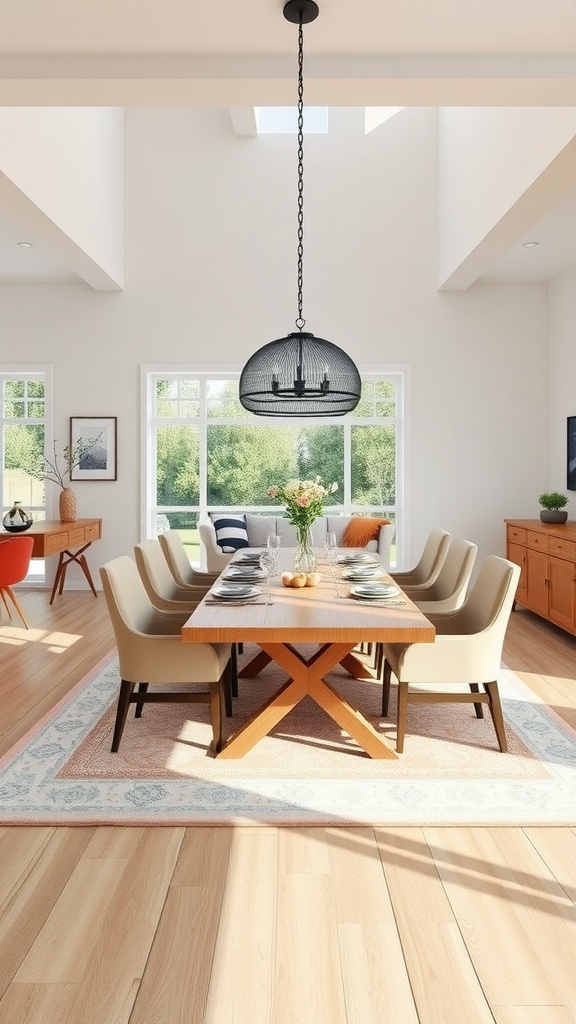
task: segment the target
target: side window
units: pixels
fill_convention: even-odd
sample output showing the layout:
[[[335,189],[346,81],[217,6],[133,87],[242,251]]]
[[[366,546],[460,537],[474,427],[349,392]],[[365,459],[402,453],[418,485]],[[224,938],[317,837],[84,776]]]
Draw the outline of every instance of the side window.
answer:
[[[9,371],[0,366],[0,502],[3,516],[18,500],[26,511],[30,512],[35,521],[46,519],[46,502],[44,481],[33,476],[25,468],[43,459],[46,433],[47,386],[46,375],[44,371],[30,372],[11,367]],[[36,582],[44,580],[44,565],[35,559],[31,566],[29,577]]]

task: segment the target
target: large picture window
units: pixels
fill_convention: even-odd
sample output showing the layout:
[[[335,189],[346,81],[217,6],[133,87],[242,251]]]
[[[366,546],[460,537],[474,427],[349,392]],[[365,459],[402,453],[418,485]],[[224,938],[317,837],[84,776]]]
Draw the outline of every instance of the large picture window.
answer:
[[[362,398],[355,411],[338,420],[269,420],[251,415],[238,402],[238,374],[213,374],[144,368],[143,377],[143,413],[146,425],[145,490],[143,533],[149,537],[169,528],[179,530],[194,562],[199,560],[198,524],[212,511],[246,510],[264,513],[280,509],[265,495],[269,485],[282,483],[293,477],[304,479],[320,477],[325,484],[336,482],[339,488],[326,502],[337,512],[387,516],[396,522],[395,554],[403,536],[402,487],[405,452],[405,372],[363,374]]]

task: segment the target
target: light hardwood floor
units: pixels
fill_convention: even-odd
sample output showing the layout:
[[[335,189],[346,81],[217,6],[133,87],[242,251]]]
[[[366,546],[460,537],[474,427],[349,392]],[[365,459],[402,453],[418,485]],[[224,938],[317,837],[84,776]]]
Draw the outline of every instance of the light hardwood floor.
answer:
[[[15,1024],[413,1024],[573,1024],[576,1020],[576,828],[64,828],[2,828],[0,795],[0,1021]],[[45,592],[22,592],[22,602],[32,627],[29,632],[0,623],[0,754],[10,747],[39,717],[114,646],[104,601],[87,593],[66,593],[50,607]],[[576,727],[576,640],[521,610],[511,616],[504,660]]]

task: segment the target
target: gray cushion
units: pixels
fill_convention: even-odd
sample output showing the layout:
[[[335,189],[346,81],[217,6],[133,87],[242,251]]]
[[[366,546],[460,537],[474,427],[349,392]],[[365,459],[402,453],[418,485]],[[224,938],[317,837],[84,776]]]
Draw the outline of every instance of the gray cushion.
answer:
[[[284,547],[296,547],[297,543],[297,536],[295,527],[284,517],[278,517],[276,522],[277,530],[277,534],[281,537],[281,542]],[[315,546],[320,547],[324,546],[326,531],[326,518],[323,516],[317,519],[312,525],[312,532],[313,542]]]
[[[341,546],[344,532],[350,520],[350,516],[327,515],[327,530],[335,532],[337,546]]]
[[[248,537],[250,546],[259,547],[266,547],[269,533],[276,534],[276,516],[261,515],[246,513],[245,517]]]

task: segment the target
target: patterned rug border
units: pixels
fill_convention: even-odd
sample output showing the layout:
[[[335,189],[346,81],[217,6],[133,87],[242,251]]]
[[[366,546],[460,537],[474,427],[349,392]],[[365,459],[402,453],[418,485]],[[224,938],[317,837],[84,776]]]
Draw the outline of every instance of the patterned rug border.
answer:
[[[95,723],[117,694],[117,662],[113,655],[107,655],[0,760],[0,823],[4,825],[148,825],[171,826],[194,825],[217,826],[249,825],[308,826],[469,826],[576,825],[576,733],[509,669],[503,669],[500,681],[505,717],[538,759],[545,760],[550,780],[452,780],[400,779],[391,783],[375,780],[292,779],[288,780],[237,779],[228,783],[202,780],[91,780],[84,782],[55,778],[86,726],[75,713],[79,709]],[[514,709],[529,693],[539,720],[530,724],[514,720]],[[45,741],[52,725],[63,711],[64,715],[58,743]],[[439,785],[442,789],[442,800],[438,801]]]

